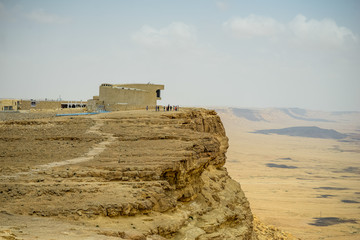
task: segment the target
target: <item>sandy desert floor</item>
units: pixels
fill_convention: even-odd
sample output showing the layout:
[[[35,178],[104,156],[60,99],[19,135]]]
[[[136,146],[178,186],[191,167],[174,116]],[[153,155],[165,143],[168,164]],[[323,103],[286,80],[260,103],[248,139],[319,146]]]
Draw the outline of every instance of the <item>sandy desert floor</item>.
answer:
[[[360,133],[360,113],[346,113],[338,115],[327,113],[308,112],[306,116],[297,116],[274,109],[255,110],[251,115],[248,111],[244,116],[234,114],[231,109],[218,109],[219,113],[225,126],[230,144],[226,166],[231,176],[240,183],[251,205],[252,211],[261,220],[267,224],[271,224],[287,231],[302,239],[360,239],[360,141],[358,137]],[[272,134],[267,135],[251,133],[256,130],[265,129],[277,129],[294,126],[316,126],[326,129],[334,129],[342,133],[351,134],[349,138],[342,140],[287,136]],[[315,121],[315,120],[327,119],[330,121]]]

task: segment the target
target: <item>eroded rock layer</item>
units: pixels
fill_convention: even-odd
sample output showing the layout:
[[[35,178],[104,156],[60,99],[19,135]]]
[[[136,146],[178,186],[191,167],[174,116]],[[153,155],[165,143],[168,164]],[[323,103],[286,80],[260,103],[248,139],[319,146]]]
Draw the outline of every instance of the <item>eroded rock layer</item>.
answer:
[[[8,133],[10,124],[19,124],[23,127],[28,126],[27,131],[31,131],[31,126],[49,128],[48,135],[35,138],[61,142],[61,146],[76,144],[69,148],[64,148],[64,155],[78,157],[61,161],[39,161],[37,165],[31,164],[27,171],[11,173],[3,170],[0,187],[0,212],[9,216],[40,217],[75,224],[82,223],[82,227],[104,238],[145,239],[257,239],[253,229],[253,217],[247,200],[239,184],[229,177],[224,166],[228,141],[221,120],[214,111],[193,109],[176,112],[155,112],[147,111],[117,112],[85,117],[60,120],[65,132],[50,132],[60,124],[58,119],[44,120],[32,120],[31,124],[2,122],[0,128]],[[11,157],[16,162],[18,155],[15,147],[7,150],[2,168],[12,169]],[[57,145],[53,158],[63,159]],[[24,138],[15,136],[13,131],[11,145]],[[48,146],[46,153],[52,152],[52,145]],[[83,149],[86,142],[88,149],[88,153]],[[12,217],[3,218],[11,223]],[[80,130],[76,126],[76,120],[80,123]],[[34,154],[42,155],[33,150]],[[81,136],[78,131],[84,131]]]

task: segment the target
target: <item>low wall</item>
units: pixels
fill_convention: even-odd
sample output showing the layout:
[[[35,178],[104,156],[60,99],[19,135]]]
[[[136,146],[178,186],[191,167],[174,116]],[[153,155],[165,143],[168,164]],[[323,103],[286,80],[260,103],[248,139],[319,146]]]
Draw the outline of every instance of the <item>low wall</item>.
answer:
[[[108,105],[110,106],[105,106],[106,111],[118,111],[135,110],[145,110],[146,108],[146,106],[142,106],[126,105]],[[154,109],[155,111],[155,106],[148,106],[148,109]]]

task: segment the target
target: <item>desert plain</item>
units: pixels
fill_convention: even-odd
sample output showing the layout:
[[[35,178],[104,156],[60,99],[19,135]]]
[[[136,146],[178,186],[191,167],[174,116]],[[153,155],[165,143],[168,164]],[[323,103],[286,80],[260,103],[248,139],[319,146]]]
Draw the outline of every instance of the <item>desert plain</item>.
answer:
[[[338,112],[334,113],[299,109],[249,109],[223,108],[217,110],[224,124],[229,141],[226,166],[231,177],[240,183],[250,203],[253,214],[266,224],[271,224],[289,232],[302,239],[360,239],[360,112]],[[309,137],[303,136],[291,136],[272,133],[267,134],[255,133],[260,130],[292,128],[300,126],[311,129],[320,128],[330,134]],[[333,131],[347,135],[337,139]]]

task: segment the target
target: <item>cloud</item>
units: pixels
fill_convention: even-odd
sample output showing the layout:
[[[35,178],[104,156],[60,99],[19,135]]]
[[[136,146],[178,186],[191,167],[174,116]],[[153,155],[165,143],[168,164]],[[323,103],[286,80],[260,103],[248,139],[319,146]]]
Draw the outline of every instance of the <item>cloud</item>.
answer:
[[[41,23],[46,23],[50,24],[55,23],[59,24],[66,23],[70,22],[70,18],[61,17],[55,14],[51,14],[46,12],[42,9],[38,9],[31,12],[31,13],[26,15],[27,18],[33,21],[35,21]]]
[[[348,28],[337,25],[335,21],[331,19],[322,19],[324,20],[308,19],[302,15],[297,15],[294,19],[287,23],[281,23],[272,18],[254,15],[243,18],[237,17],[229,20],[223,23],[223,28],[231,33],[231,34],[240,39],[249,38],[258,38],[260,37],[272,39],[276,38],[282,40],[279,42],[294,44],[305,47],[331,48],[344,46],[346,43],[353,42],[357,42],[357,36]]]
[[[295,37],[295,41],[298,43],[317,45],[334,46],[339,46],[343,45],[347,41],[357,42],[357,38],[352,31],[345,27],[338,26],[334,20],[330,19],[324,19],[320,21],[319,20],[311,19],[308,20],[305,16],[301,15],[297,15],[288,25],[288,29],[293,35]]]
[[[249,16],[244,18],[237,17],[223,23],[223,27],[227,30],[231,32],[232,34],[238,38],[243,38],[264,37],[274,36],[280,33],[284,30],[284,25],[278,22],[272,18],[254,15]]]
[[[179,47],[181,48],[188,47],[195,44],[196,40],[196,29],[193,27],[181,22],[174,22],[169,25],[163,28],[157,29],[147,25],[144,25],[140,30],[136,32],[132,35],[132,39],[139,44],[149,47]]]

